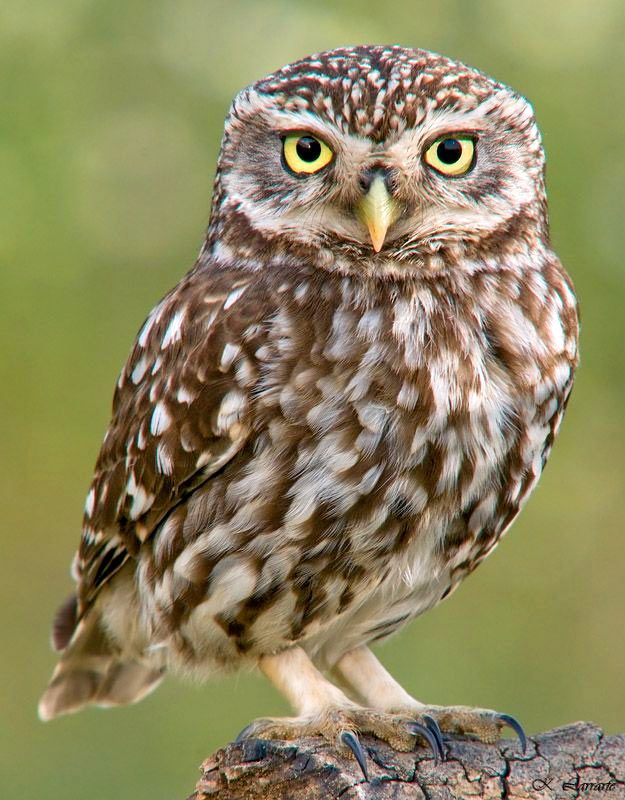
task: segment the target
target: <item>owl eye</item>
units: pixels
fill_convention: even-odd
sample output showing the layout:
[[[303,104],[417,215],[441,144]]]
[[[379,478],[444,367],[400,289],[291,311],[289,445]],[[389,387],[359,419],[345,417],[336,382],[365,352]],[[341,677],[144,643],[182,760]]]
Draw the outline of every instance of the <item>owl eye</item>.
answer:
[[[433,142],[423,155],[426,163],[439,172],[448,176],[459,176],[465,174],[473,166],[475,153],[475,143],[473,139],[467,136],[459,136],[455,137],[442,137]]]
[[[286,166],[296,174],[309,174],[316,173],[330,163],[334,154],[328,145],[320,139],[310,134],[295,133],[286,135],[283,140],[283,155]]]

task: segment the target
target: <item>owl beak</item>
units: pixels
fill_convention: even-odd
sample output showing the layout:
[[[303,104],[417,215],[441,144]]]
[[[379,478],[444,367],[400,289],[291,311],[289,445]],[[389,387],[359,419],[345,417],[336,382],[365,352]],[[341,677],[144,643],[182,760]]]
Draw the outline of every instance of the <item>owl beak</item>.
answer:
[[[400,211],[399,206],[389,193],[384,179],[381,174],[376,176],[371,183],[367,192],[358,204],[358,214],[368,229],[373,247],[376,253],[381,250],[389,228],[398,218]]]

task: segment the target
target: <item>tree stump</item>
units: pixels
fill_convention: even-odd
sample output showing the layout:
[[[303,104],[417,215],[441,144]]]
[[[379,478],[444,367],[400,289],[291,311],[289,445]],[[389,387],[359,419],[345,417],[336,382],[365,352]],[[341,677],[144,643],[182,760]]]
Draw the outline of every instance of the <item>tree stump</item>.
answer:
[[[529,738],[526,754],[522,753],[518,741],[503,740],[492,746],[449,736],[446,740],[446,760],[436,764],[428,748],[421,747],[410,753],[397,752],[378,740],[362,735],[361,742],[368,755],[369,783],[365,780],[354,758],[342,755],[318,737],[290,742],[254,739],[228,745],[206,760],[201,766],[202,774],[191,800],[310,800],[314,798],[352,800],[469,800],[473,798],[521,800],[572,800],[576,798],[606,798],[625,800],[625,734],[606,737],[598,727],[589,723],[576,723]]]

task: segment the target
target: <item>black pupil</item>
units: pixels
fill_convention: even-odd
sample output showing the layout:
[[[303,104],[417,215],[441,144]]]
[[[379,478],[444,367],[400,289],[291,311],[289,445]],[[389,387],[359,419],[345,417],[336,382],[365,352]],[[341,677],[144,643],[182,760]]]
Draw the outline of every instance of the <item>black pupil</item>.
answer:
[[[316,161],[321,154],[321,145],[315,138],[308,136],[304,136],[297,141],[296,148],[297,154],[302,161],[309,163]]]
[[[441,141],[437,148],[437,156],[442,163],[451,165],[458,162],[462,154],[462,146],[460,141],[456,139],[451,138]]]

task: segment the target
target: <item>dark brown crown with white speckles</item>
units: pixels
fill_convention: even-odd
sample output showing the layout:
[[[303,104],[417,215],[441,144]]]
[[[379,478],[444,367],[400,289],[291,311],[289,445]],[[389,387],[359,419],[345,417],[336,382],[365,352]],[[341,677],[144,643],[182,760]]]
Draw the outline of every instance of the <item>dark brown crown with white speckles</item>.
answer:
[[[310,56],[286,66],[254,84],[257,93],[274,95],[286,111],[311,111],[330,120],[341,130],[381,141],[392,132],[417,125],[426,108],[460,108],[468,110],[476,106],[495,89],[505,88],[487,76],[461,63],[428,51],[397,46],[362,46],[333,50]]]

